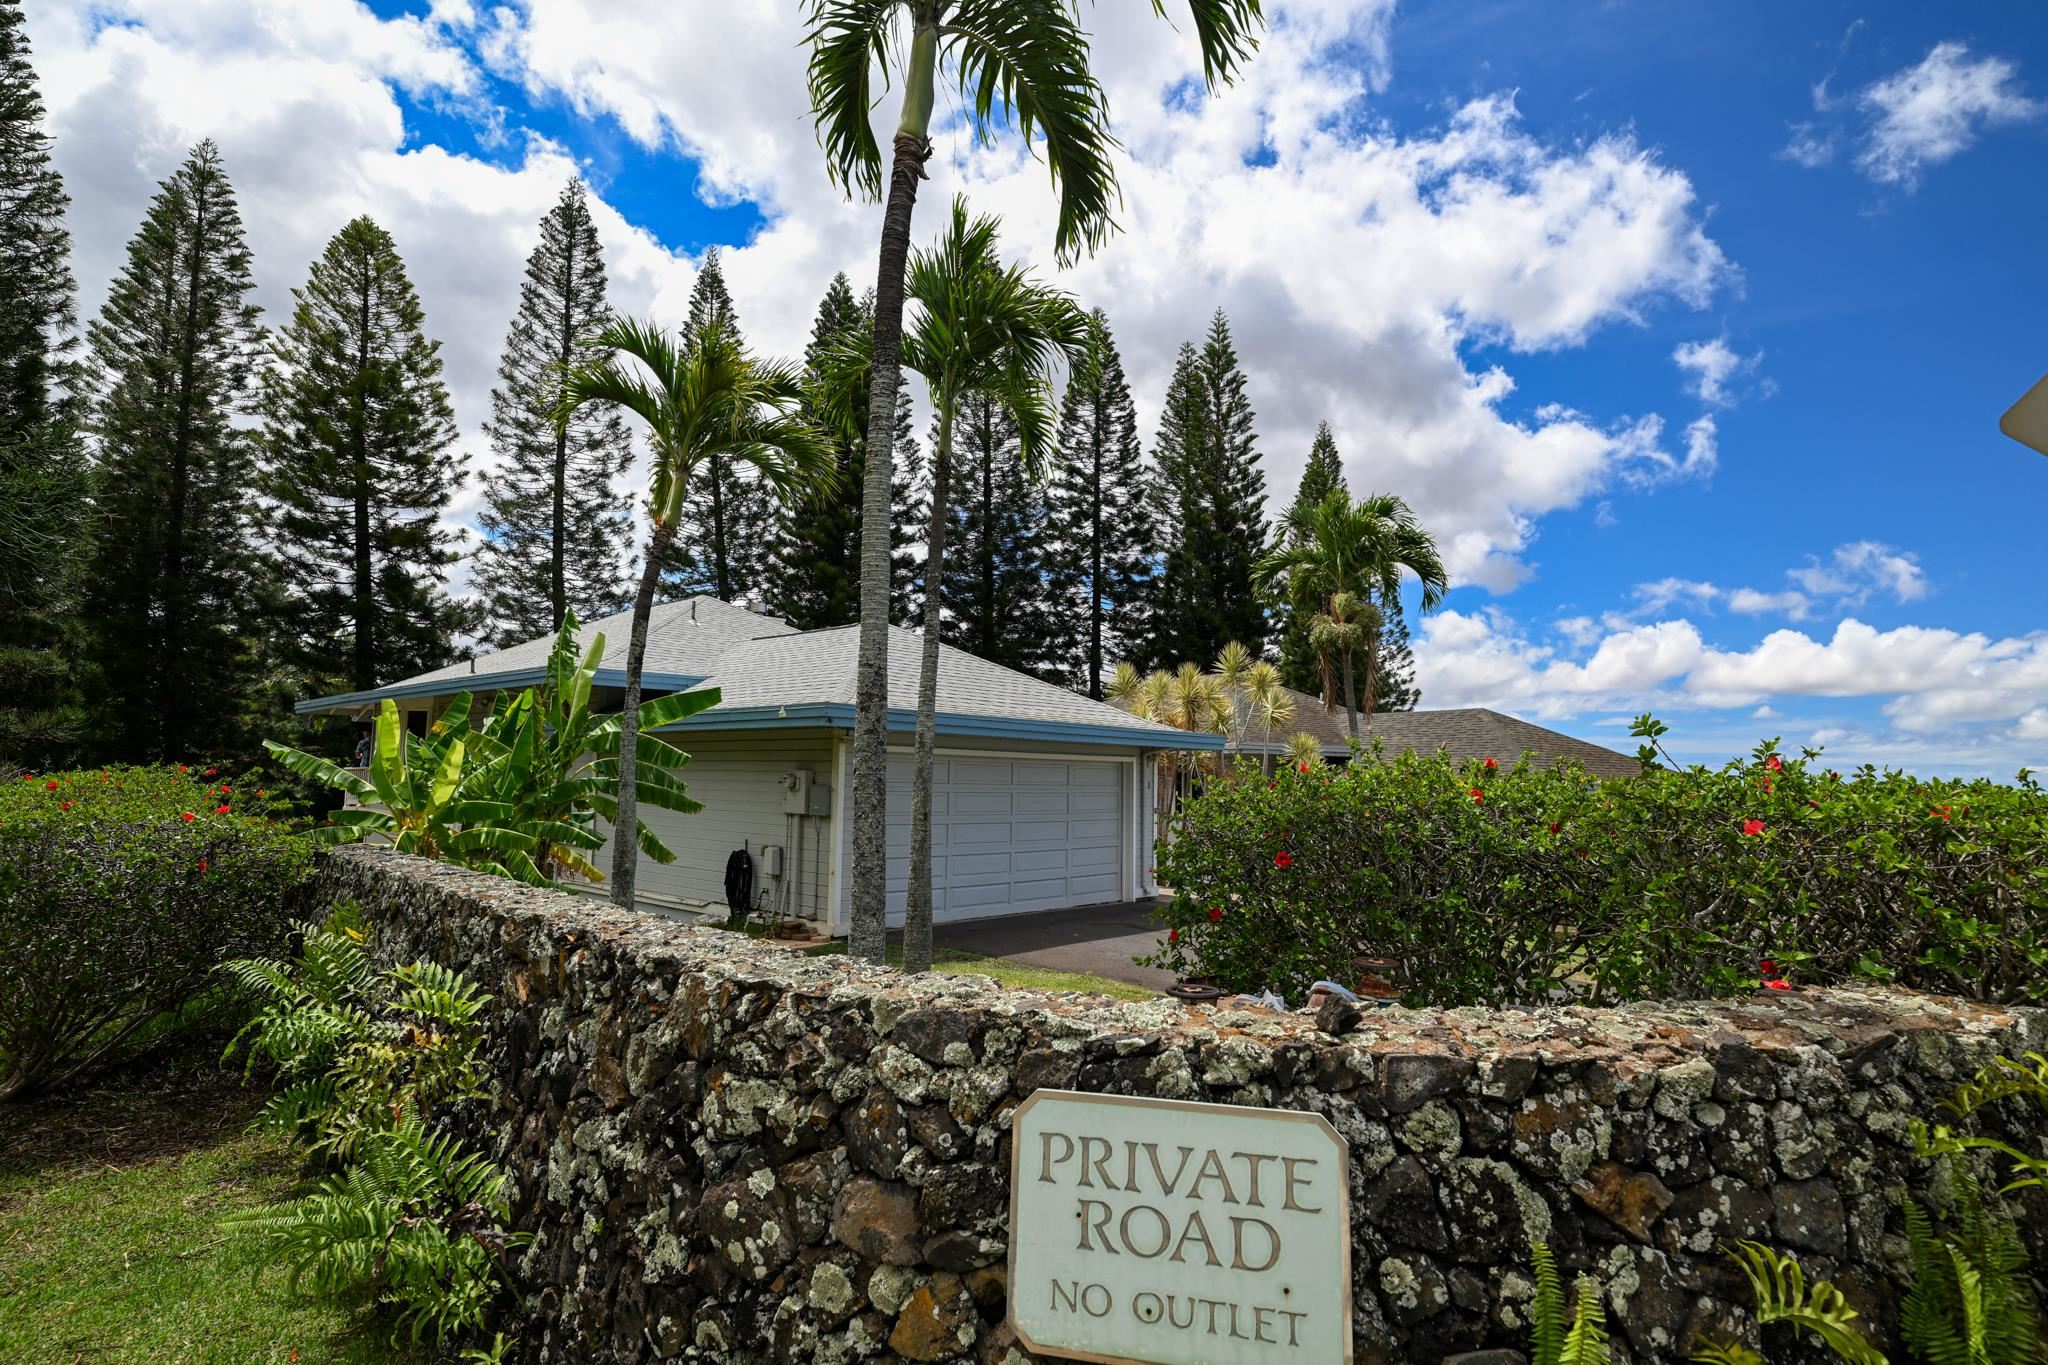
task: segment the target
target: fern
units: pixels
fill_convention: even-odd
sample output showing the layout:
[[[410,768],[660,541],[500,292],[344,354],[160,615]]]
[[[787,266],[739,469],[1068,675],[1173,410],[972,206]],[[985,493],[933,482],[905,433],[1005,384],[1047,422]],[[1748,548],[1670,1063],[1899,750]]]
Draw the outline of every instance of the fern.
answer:
[[[1609,1358],[1604,1314],[1595,1280],[1582,1275],[1576,1283],[1576,1302],[1570,1315],[1569,1325],[1562,1286],[1553,1255],[1547,1245],[1538,1242],[1531,1247],[1537,1289],[1530,1308],[1532,1365],[1607,1365]]]
[[[1901,1310],[1901,1334],[1908,1346],[1934,1365],[2038,1365],[2048,1361],[2037,1304],[2025,1272],[2027,1256],[2017,1228],[2003,1210],[1986,1204],[1978,1182],[1966,1173],[1955,1172],[1951,1179],[1954,1201],[1953,1228],[1945,1234],[1918,1202],[1908,1199],[1904,1211],[1914,1279]]]
[[[1690,1359],[1696,1365],[1767,1365],[1765,1358],[1758,1352],[1741,1343],[1730,1340],[1706,1342],[1696,1348]]]
[[[437,1340],[478,1327],[495,1290],[497,1261],[503,1250],[526,1240],[500,1231],[508,1215],[502,1177],[486,1159],[464,1152],[455,1137],[430,1131],[415,1121],[372,1135],[362,1143],[358,1161],[339,1174],[326,1177],[306,1196],[229,1216],[226,1226],[268,1237],[289,1269],[288,1289],[344,1300],[367,1299],[393,1307],[401,1329]]]
[[[1835,1354],[1852,1365],[1886,1365],[1886,1358],[1852,1324],[1860,1317],[1833,1283],[1823,1280],[1808,1284],[1799,1262],[1761,1243],[1745,1240],[1727,1251],[1749,1282],[1755,1299],[1755,1313],[1760,1326],[1781,1322],[1819,1337]]]

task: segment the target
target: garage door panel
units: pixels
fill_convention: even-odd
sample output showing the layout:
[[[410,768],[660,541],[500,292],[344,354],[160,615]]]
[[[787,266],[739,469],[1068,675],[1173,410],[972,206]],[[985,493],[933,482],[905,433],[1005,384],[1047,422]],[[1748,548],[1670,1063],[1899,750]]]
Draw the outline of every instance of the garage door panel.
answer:
[[[1114,900],[1123,893],[1123,767],[1114,761],[951,757],[935,763],[932,819],[934,914],[941,921],[1059,908]],[[907,891],[912,762],[909,754],[892,755],[887,820],[889,910],[899,923]]]

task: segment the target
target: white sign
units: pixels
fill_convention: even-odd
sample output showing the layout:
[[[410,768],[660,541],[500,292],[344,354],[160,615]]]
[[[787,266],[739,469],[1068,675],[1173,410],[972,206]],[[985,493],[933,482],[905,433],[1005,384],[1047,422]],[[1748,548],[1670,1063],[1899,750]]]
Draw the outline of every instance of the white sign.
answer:
[[[1348,1148],[1322,1116],[1301,1112],[1044,1090],[1032,1094],[1014,1113],[1008,1284],[1010,1321],[1029,1351],[1088,1361],[1186,1365],[1347,1365],[1352,1359]]]

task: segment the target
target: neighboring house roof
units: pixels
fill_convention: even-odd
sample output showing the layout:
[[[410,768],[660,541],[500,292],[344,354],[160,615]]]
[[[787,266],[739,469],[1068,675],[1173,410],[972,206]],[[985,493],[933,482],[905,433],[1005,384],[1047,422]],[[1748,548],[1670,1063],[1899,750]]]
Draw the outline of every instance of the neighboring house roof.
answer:
[[[643,685],[655,692],[717,686],[722,702],[675,727],[711,730],[813,726],[851,728],[854,721],[858,626],[800,632],[781,620],[705,596],[656,606],[650,626]],[[1222,748],[1222,735],[1189,735],[942,644],[936,710],[938,732],[951,737],[1025,739],[1162,748]],[[543,637],[467,663],[419,675],[383,688],[300,703],[300,713],[364,709],[388,697],[426,697],[527,686],[542,680],[551,640]],[[921,633],[891,626],[889,656],[890,729],[914,731],[922,642]],[[607,636],[606,665],[597,676],[601,685],[621,686],[630,612],[586,625],[578,634],[583,648],[599,629]]]
[[[1387,753],[1448,751],[1452,758],[1465,762],[1490,757],[1509,765],[1529,751],[1543,765],[1574,759],[1591,775],[1603,778],[1638,776],[1641,765],[1632,757],[1487,708],[1459,708],[1378,713],[1359,717],[1361,744],[1368,748],[1376,738]],[[1302,730],[1314,736],[1326,752],[1336,757],[1348,754],[1350,738],[1344,708],[1326,712],[1318,696],[1290,690],[1296,706],[1292,720],[1273,734],[1271,749],[1284,753],[1286,738]],[[1247,750],[1256,753],[1263,749],[1256,724],[1246,724]]]

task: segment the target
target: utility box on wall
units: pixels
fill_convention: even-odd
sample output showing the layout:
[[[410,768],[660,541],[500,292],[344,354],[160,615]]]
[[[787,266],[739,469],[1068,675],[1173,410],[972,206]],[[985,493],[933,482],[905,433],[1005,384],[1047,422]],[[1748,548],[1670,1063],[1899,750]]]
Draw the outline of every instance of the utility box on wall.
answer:
[[[813,770],[805,767],[784,772],[782,779],[784,790],[784,814],[805,816],[828,816],[831,812],[831,791],[828,785],[818,780]]]

